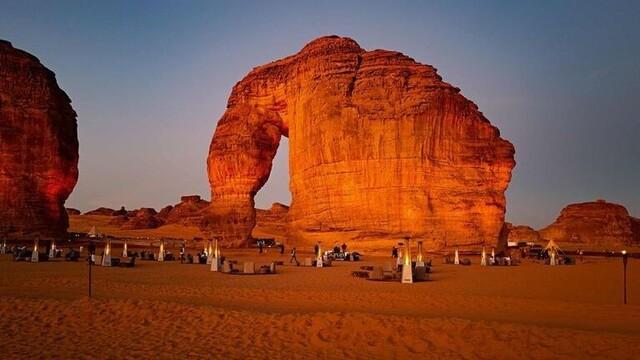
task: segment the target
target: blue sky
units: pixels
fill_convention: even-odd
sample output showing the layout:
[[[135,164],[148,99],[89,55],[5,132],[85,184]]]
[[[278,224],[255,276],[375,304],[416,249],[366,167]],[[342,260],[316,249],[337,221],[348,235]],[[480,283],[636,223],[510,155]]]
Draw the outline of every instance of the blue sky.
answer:
[[[80,180],[67,205],[87,210],[100,206],[157,207],[177,202],[180,195],[195,193],[210,197],[205,163],[211,136],[233,85],[255,66],[290,55],[318,36],[333,34],[352,37],[365,49],[381,48],[401,51],[421,62],[434,65],[446,81],[459,87],[516,147],[517,166],[508,193],[507,221],[541,227],[552,221],[566,204],[602,198],[625,205],[633,215],[640,216],[640,120],[637,112],[640,95],[640,1],[534,1],[530,2],[496,1],[218,1],[0,1],[0,37],[33,54],[57,74],[59,84],[70,96],[78,115],[80,146]],[[287,145],[284,141],[269,182],[257,197],[257,206],[268,207],[273,201],[288,202]]]

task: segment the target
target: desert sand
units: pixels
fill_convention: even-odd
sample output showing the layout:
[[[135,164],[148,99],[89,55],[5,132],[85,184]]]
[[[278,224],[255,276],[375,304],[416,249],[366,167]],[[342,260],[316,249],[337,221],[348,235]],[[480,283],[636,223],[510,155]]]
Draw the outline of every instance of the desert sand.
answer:
[[[255,250],[225,252],[229,258],[266,264],[274,260],[286,260],[278,274],[265,276],[237,276],[209,272],[209,266],[163,262],[139,261],[133,269],[93,267],[93,298],[87,298],[88,266],[83,262],[73,263],[61,261],[37,263],[13,262],[8,254],[0,257],[0,358],[196,358],[253,359],[276,358],[290,359],[313,358],[381,359],[406,358],[515,359],[634,359],[640,350],[640,260],[629,259],[629,304],[622,305],[622,264],[619,258],[589,258],[575,266],[551,267],[532,262],[513,267],[480,267],[475,257],[471,266],[444,265],[434,258],[433,281],[408,285],[367,281],[350,275],[361,266],[389,261],[387,257],[366,257],[361,262],[334,262],[334,266],[320,269],[288,265],[288,256],[273,251],[259,256]]]

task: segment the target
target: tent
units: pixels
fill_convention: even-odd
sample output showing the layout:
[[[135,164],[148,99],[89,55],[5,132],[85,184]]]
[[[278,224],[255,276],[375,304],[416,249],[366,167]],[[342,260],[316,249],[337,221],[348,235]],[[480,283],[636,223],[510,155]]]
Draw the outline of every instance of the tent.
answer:
[[[557,256],[560,253],[562,253],[562,251],[558,245],[557,245],[553,239],[551,239],[545,247],[543,250],[549,254],[550,260],[549,264],[552,265],[558,265],[558,261]]]
[[[553,240],[549,240],[548,244],[544,247],[545,252],[546,251],[550,250],[561,251],[560,247],[556,244],[556,242],[552,239]]]
[[[95,225],[94,227],[93,225],[88,233],[88,236],[91,238],[96,238],[98,235]]]

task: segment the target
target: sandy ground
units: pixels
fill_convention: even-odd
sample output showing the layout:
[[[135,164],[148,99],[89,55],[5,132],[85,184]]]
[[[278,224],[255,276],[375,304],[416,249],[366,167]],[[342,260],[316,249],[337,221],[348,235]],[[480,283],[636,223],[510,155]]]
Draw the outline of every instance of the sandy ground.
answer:
[[[374,282],[352,277],[351,272],[363,265],[386,262],[386,258],[368,258],[358,263],[338,263],[329,268],[280,267],[277,276],[236,276],[210,272],[208,266],[140,261],[135,269],[93,267],[94,296],[90,301],[87,296],[87,265],[81,262],[13,263],[8,256],[0,256],[0,358],[134,358],[305,359],[326,358],[369,359],[419,358],[491,359],[637,359],[640,349],[640,260],[631,259],[629,263],[629,305],[622,305],[622,265],[620,259],[589,259],[575,266],[552,267],[531,263],[509,268],[485,268],[477,265],[477,258],[470,267],[441,264],[435,259],[433,281],[409,285]],[[259,264],[285,258],[273,253],[258,256],[253,250],[225,254],[240,261],[251,259]]]

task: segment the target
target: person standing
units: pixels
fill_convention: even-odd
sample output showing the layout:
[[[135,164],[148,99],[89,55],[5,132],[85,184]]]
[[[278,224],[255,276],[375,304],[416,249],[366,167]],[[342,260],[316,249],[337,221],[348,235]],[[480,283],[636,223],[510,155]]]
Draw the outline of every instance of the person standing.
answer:
[[[263,242],[260,240],[258,240],[258,246],[260,255],[261,254],[263,253]]]
[[[297,252],[295,247],[293,247],[291,253],[290,263],[293,263],[295,260],[295,262],[298,267],[299,263],[297,259]]]
[[[317,259],[319,252],[319,245],[316,241],[316,243],[314,247],[314,254]]]
[[[394,245],[392,248],[392,255],[391,255],[394,259],[398,258],[398,250]]]
[[[284,254],[285,250],[285,248],[284,244],[280,244],[280,255],[282,256]]]

